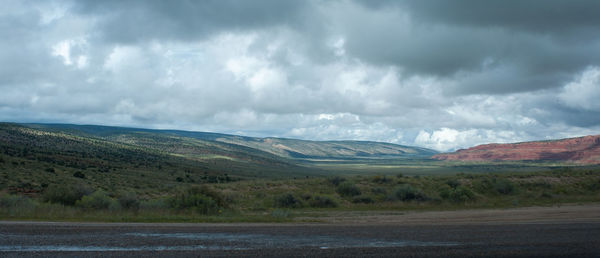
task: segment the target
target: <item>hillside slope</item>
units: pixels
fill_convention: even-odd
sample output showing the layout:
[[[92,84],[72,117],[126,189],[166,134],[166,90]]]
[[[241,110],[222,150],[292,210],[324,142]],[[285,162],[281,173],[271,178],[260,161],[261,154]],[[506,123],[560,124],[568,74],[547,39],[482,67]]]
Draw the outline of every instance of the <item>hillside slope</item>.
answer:
[[[411,157],[428,157],[438,152],[432,150],[423,148],[405,146],[387,143],[362,141],[312,141],[291,139],[279,138],[260,138],[234,137],[220,137],[215,140],[217,141],[240,145],[262,150],[282,157],[306,159],[349,159],[360,158],[383,159],[393,159]]]
[[[593,136],[589,136],[548,141],[538,141],[508,144],[489,144],[481,145],[467,149],[459,150],[453,153],[438,154],[432,157],[439,160],[474,161],[548,161],[565,162],[581,164],[600,164],[600,134]]]
[[[379,142],[359,141],[315,141],[268,137],[268,138],[251,137],[214,133],[171,130],[158,130],[86,125],[54,124],[28,124],[27,126],[44,130],[53,130],[98,137],[109,140],[135,144],[149,143],[145,140],[141,141],[135,139],[144,136],[150,137],[161,138],[169,137],[173,139],[177,138],[190,142],[202,143],[205,147],[204,152],[216,152],[220,155],[229,155],[235,152],[237,158],[243,158],[249,156],[258,156],[272,159],[276,156],[287,159],[353,159],[357,158],[368,159],[428,158],[438,152],[430,149]]]
[[[42,126],[26,126],[0,122],[0,189],[8,189],[12,192],[33,193],[42,191],[44,187],[52,184],[85,185],[107,189],[111,188],[148,189],[148,191],[158,191],[189,183],[222,182],[250,178],[290,178],[296,176],[315,175],[321,173],[318,169],[300,166],[272,154],[244,147],[215,142],[209,142],[169,135],[156,134],[145,132],[130,132],[122,134],[108,134],[102,137],[92,135],[82,131],[61,129],[49,129]]]

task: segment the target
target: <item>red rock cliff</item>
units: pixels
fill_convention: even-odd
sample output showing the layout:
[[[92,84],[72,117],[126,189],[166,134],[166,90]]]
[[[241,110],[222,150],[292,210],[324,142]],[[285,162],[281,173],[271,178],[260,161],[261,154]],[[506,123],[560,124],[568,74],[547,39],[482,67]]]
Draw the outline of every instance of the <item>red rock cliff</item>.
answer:
[[[522,161],[526,160],[533,161],[560,161],[587,164],[600,164],[600,135],[589,136],[559,140],[528,142],[509,144],[489,144],[481,145],[467,149],[459,150],[453,153],[440,154],[433,156],[434,159],[443,160],[476,161]]]

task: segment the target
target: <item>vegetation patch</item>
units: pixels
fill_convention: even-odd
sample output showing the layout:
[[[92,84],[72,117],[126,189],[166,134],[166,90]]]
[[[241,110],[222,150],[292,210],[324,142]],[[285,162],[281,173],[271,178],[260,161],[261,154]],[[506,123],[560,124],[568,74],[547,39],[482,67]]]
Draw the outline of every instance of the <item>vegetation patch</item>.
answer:
[[[408,184],[404,184],[402,185],[401,185],[395,189],[394,194],[391,198],[392,200],[411,201],[424,201],[429,199],[429,197],[419,188],[414,187]]]
[[[332,198],[327,196],[313,196],[309,201],[309,203],[310,207],[317,208],[334,208],[338,206],[337,202]]]
[[[221,213],[223,208],[225,208],[226,204],[221,194],[205,186],[198,187],[192,187],[185,189],[178,193],[169,200],[169,203],[172,208],[179,209],[192,209],[197,212],[201,214],[214,214]]]
[[[362,192],[356,185],[350,182],[345,182],[336,187],[336,192],[339,194],[344,197],[351,197],[356,196],[361,194]]]
[[[282,194],[275,197],[275,207],[280,208],[299,208],[303,207],[303,202],[299,199],[294,196],[294,194],[290,193],[284,193],[286,194]]]
[[[552,205],[564,203],[587,203],[600,201],[600,169],[573,169],[536,172],[473,174],[463,173],[452,175],[426,176],[407,176],[399,177],[387,175],[283,179],[266,179],[208,183],[187,183],[178,184],[169,180],[153,187],[140,183],[138,188],[120,185],[118,181],[100,188],[89,182],[97,175],[84,178],[72,178],[70,173],[65,175],[73,180],[62,183],[51,182],[39,184],[24,177],[17,183],[0,187],[0,219],[13,219],[99,221],[179,222],[227,222],[231,221],[274,222],[292,221],[298,217],[322,210],[322,216],[328,216],[329,212],[344,211],[397,210],[433,210],[519,207],[537,205]],[[164,173],[169,174],[168,165],[163,165]],[[17,191],[12,189],[35,189],[35,191]],[[65,172],[56,168],[56,176]],[[43,175],[53,175],[44,171]],[[10,162],[4,166],[12,166]]]

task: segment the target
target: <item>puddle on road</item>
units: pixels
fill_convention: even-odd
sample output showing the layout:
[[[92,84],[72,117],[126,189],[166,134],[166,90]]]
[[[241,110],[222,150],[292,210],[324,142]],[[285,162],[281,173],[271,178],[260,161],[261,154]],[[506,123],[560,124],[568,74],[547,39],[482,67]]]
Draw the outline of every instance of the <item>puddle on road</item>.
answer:
[[[186,239],[218,242],[221,244],[234,244],[243,246],[251,249],[264,248],[283,248],[290,247],[294,248],[303,247],[316,247],[324,249],[331,248],[370,247],[394,247],[417,246],[455,246],[459,244],[448,242],[434,242],[412,241],[372,239],[337,236],[301,235],[278,235],[256,234],[240,234],[218,233],[169,233],[165,234],[157,233],[128,233],[129,236],[157,238],[171,238]]]
[[[437,246],[455,246],[459,243],[444,242],[405,241],[364,238],[358,238],[343,236],[297,235],[240,234],[226,233],[124,233],[119,237],[131,238],[174,239],[196,240],[199,244],[187,245],[178,245],[168,246],[164,245],[126,246],[76,245],[0,245],[0,252],[81,252],[156,251],[188,251],[211,250],[242,250],[272,248],[317,248],[324,249],[337,248],[376,247]]]
[[[247,250],[244,248],[238,248],[223,246],[206,246],[202,245],[184,246],[149,246],[127,247],[105,246],[78,246],[56,245],[39,245],[35,246],[0,246],[0,252],[73,252],[99,252],[122,251],[187,251],[210,250]]]

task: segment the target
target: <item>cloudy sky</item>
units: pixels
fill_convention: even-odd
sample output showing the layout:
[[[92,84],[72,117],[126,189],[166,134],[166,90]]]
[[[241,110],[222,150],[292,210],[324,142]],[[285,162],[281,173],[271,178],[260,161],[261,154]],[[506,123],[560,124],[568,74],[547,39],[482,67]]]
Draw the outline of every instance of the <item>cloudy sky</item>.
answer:
[[[274,136],[321,140],[372,140],[427,147],[443,151],[491,142],[512,142],[600,134],[600,1],[484,1],[476,0],[454,1],[299,1],[263,0],[168,1],[156,0],[134,1],[46,1],[0,0],[0,121],[78,123],[208,131],[258,136]]]

